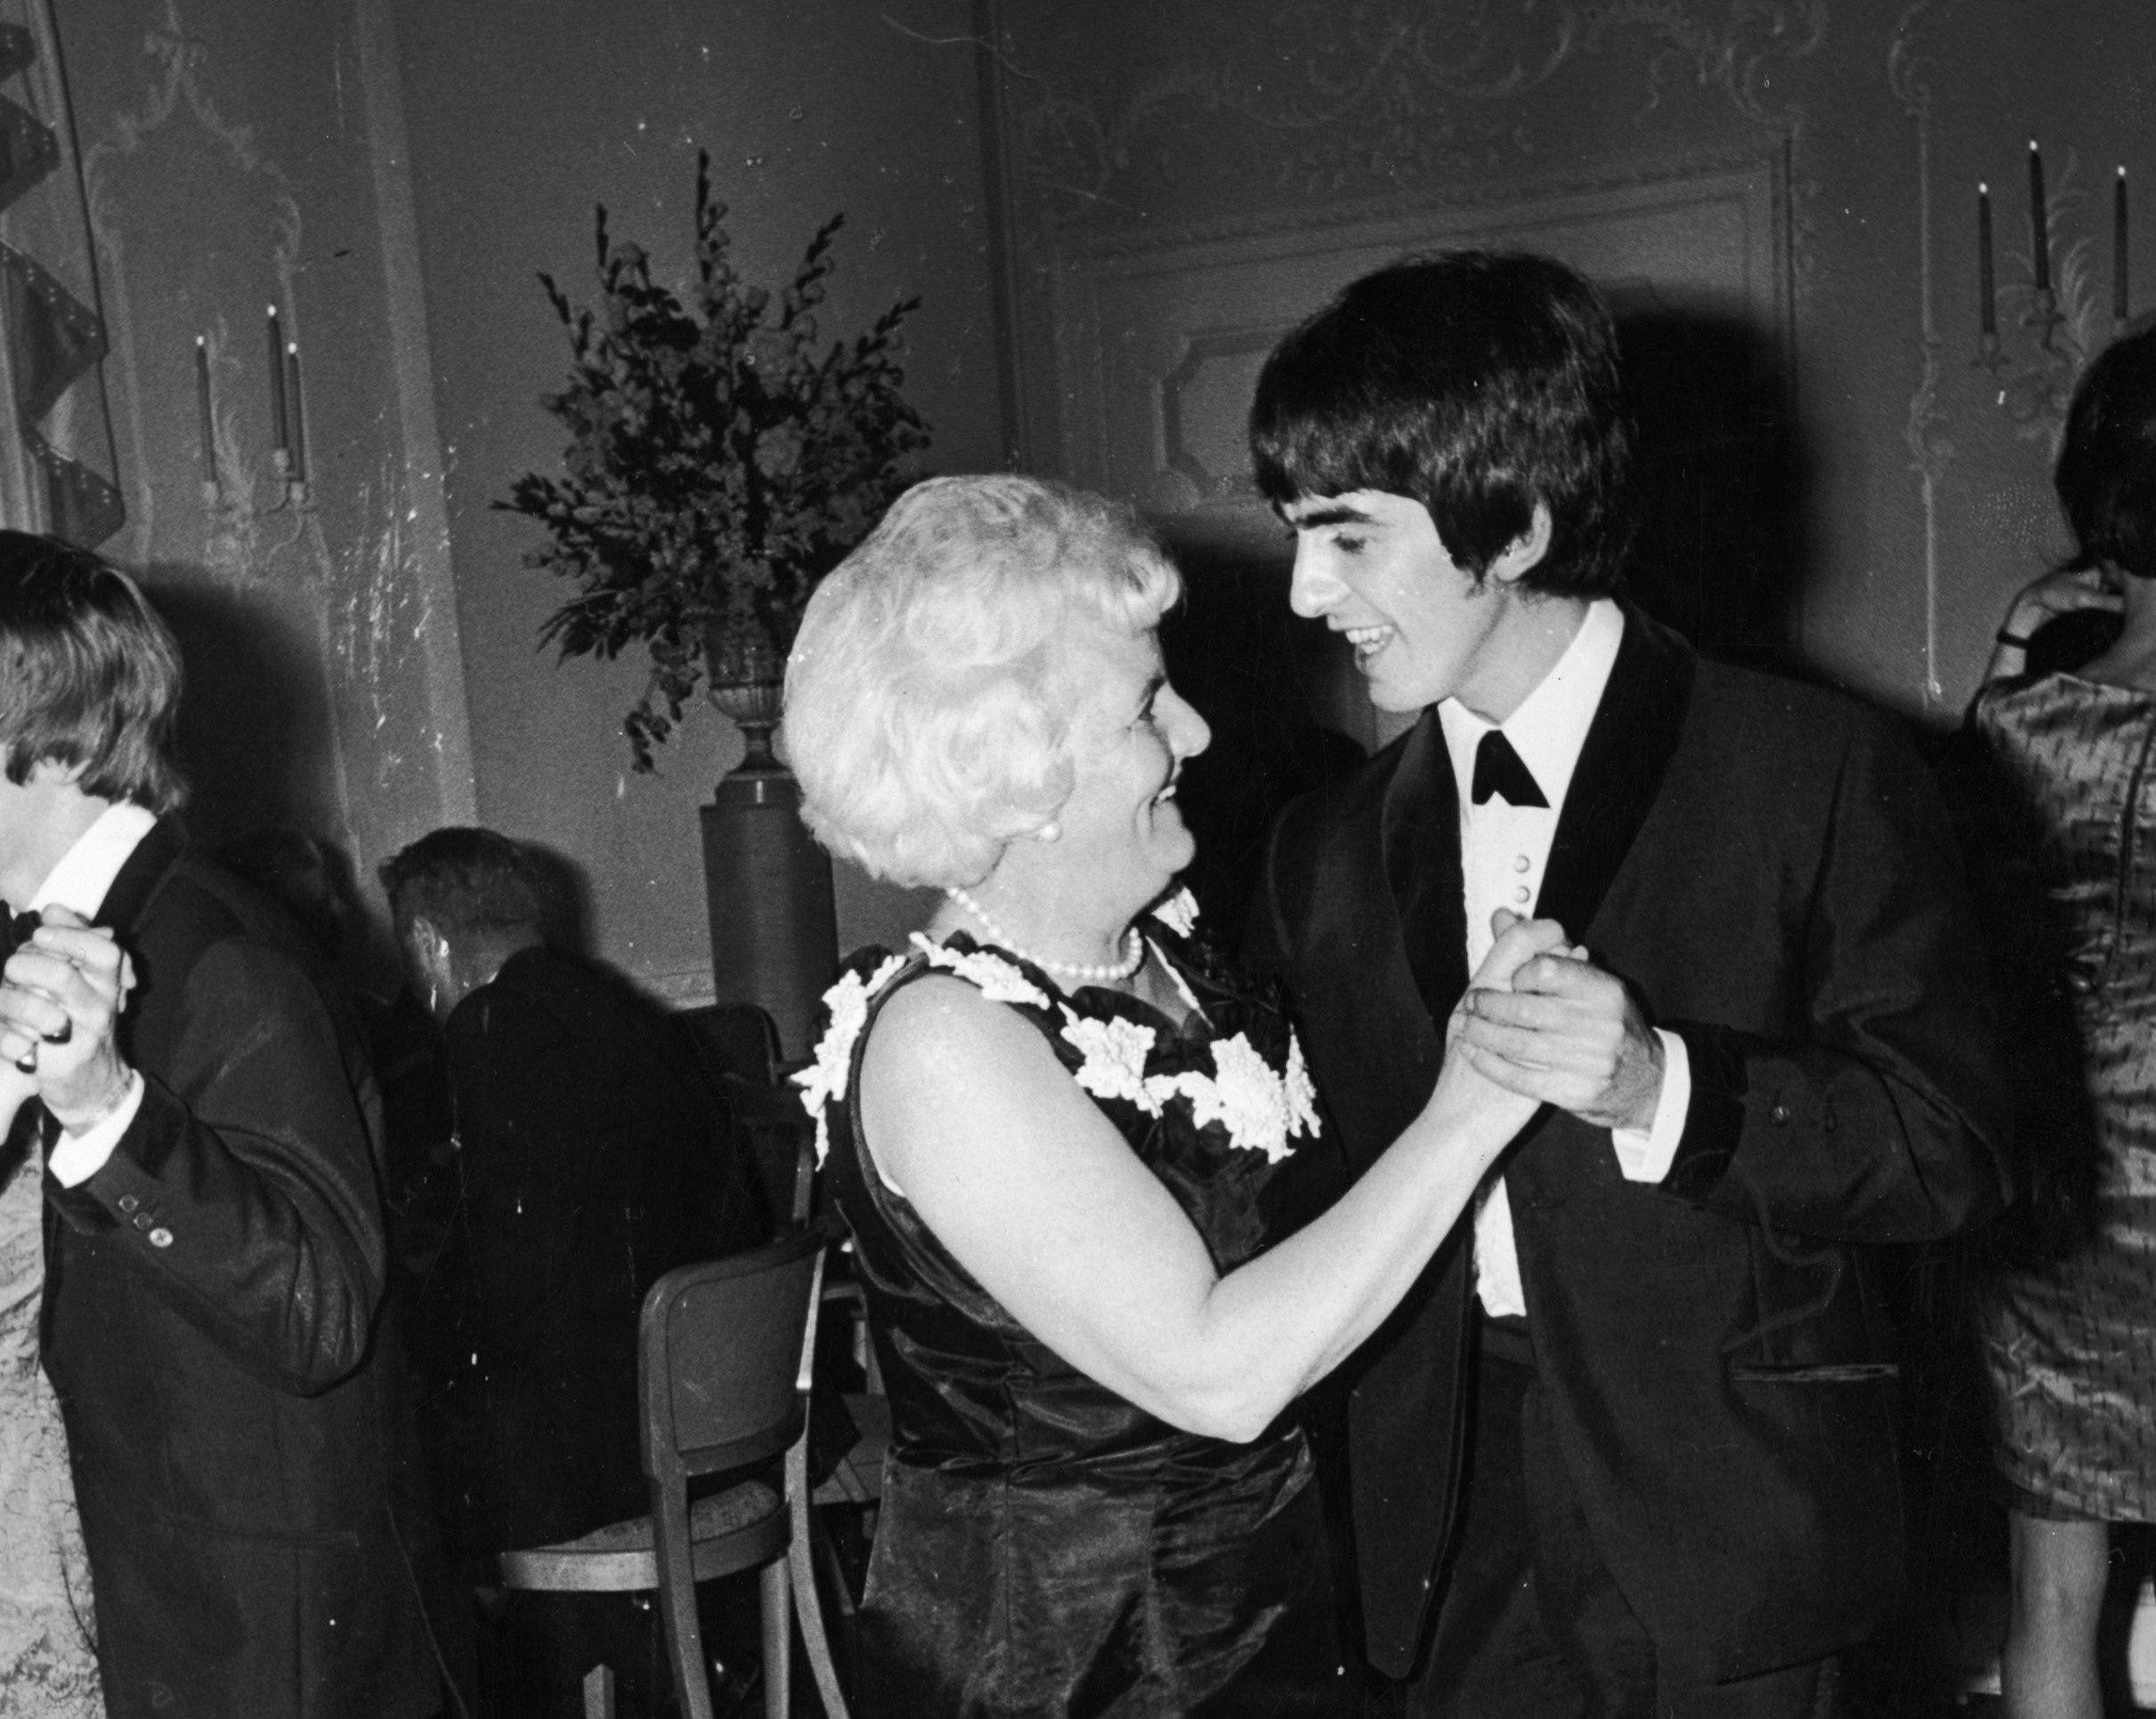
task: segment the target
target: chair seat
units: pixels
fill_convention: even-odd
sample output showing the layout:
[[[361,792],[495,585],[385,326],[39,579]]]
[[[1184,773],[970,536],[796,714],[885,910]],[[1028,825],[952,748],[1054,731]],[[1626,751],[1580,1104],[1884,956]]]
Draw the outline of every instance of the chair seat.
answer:
[[[508,1588],[553,1592],[619,1592],[656,1589],[660,1585],[652,1521],[648,1515],[609,1524],[570,1542],[501,1553],[498,1561],[501,1581]],[[693,1501],[690,1512],[693,1578],[700,1583],[766,1561],[785,1544],[789,1527],[779,1492],[759,1481],[747,1481]]]
[[[848,1504],[864,1506],[880,1498],[882,1472],[893,1433],[889,1399],[885,1395],[847,1393],[842,1401],[860,1436],[825,1480],[815,1489],[812,1503],[818,1504]]]

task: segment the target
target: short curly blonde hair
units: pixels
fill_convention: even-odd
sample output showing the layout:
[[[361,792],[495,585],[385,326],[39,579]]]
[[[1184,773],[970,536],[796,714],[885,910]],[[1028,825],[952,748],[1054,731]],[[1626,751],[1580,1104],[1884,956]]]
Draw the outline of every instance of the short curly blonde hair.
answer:
[[[1134,635],[1150,630],[1180,595],[1180,577],[1128,510],[1090,493],[1018,475],[930,478],[904,493],[869,537],[815,591],[789,659],[784,699],[784,743],[802,791],[802,819],[829,850],[900,885],[965,886],[986,875],[1009,841],[1048,822],[1074,785],[1068,729],[1081,690],[1065,650],[1074,618]]]

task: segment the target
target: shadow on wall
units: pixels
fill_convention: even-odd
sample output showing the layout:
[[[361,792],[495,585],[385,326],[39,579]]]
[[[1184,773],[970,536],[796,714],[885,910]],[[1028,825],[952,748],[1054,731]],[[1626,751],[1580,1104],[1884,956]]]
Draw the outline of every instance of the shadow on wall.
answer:
[[[1288,563],[1256,555],[1233,539],[1210,539],[1197,519],[1162,521],[1162,538],[1185,577],[1185,597],[1163,627],[1163,647],[1170,678],[1212,726],[1211,747],[1187,765],[1177,798],[1198,845],[1196,861],[1184,876],[1215,937],[1232,949],[1240,942],[1270,822],[1289,800],[1350,768],[1364,756],[1362,745],[1326,723],[1328,685],[1339,677],[1333,642],[1322,628],[1294,617],[1288,605]]]
[[[556,850],[531,841],[520,839],[518,845],[531,862],[541,891],[542,933],[548,946],[589,960],[593,947],[590,935],[592,892],[588,875],[574,863]]]
[[[263,825],[288,825],[329,838],[343,827],[334,734],[322,683],[319,638],[263,595],[210,584],[192,568],[153,564],[143,572],[144,591],[179,640],[185,672],[177,748],[192,791],[186,820],[196,840],[208,847]]]
[[[1804,462],[1791,389],[1774,344],[1750,325],[1661,307],[1628,307],[1619,301],[1617,316],[1627,390],[1638,433],[1634,469],[1641,519],[1628,592],[1649,614],[1679,630],[1706,655],[1786,673],[1805,673],[1797,653],[1802,588],[1810,567],[1803,510]]]

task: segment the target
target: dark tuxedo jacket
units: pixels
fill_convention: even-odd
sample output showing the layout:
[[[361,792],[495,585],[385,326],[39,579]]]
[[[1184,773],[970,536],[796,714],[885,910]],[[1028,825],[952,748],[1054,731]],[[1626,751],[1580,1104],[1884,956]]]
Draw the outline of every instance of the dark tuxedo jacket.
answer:
[[[1846,699],[1698,659],[1678,637],[1629,609],[1621,648],[1561,811],[1538,904],[1687,1043],[1694,1087],[1681,1145],[1664,1184],[1625,1181],[1607,1133],[1546,1107],[1503,1161],[1526,1301],[1557,1443],[1601,1558],[1663,1655],[1715,1680],[1823,1656],[1863,1638],[1894,1604],[1903,1574],[1893,1350],[1870,1250],[1941,1236],[1988,1216],[2006,1197],[2003,1094],[1985,977],[1966,924],[1955,854],[1930,781],[1905,738]],[[1289,807],[1275,828],[1253,917],[1252,962],[1289,980],[1311,1063],[1358,1172],[1414,1116],[1436,1082],[1445,1020],[1467,981],[1456,787],[1435,711],[1354,773]],[[1473,1355],[1472,1226],[1463,1220],[1394,1316],[1350,1363],[1350,1470],[1368,1650],[1381,1671],[1406,1675],[1425,1637],[1455,1513]]]
[[[456,1553],[464,1560],[568,1539],[649,1509],[641,1458],[637,1331],[643,1295],[669,1269],[761,1244],[769,1232],[750,1166],[677,1024],[593,964],[539,945],[519,951],[459,1002],[446,1024],[449,1077],[456,1113],[455,1206],[445,1246],[416,1293],[413,1326],[425,1394],[421,1413]]]
[[[438,1710],[440,1687],[393,1513],[408,1480],[409,1417],[393,1340],[377,1318],[385,1287],[385,1237],[369,1127],[373,1082],[347,1019],[311,975],[311,959],[281,914],[236,880],[188,853],[181,828],[168,818],[156,824],[116,877],[101,914],[133,956],[138,984],[121,1022],[120,1046],[147,1083],[141,1110],[103,1168],[73,1189],[47,1178],[43,1358],[65,1415],[79,1512],[92,1569],[105,1698],[110,1715],[292,1715],[312,1719],[417,1719]]]

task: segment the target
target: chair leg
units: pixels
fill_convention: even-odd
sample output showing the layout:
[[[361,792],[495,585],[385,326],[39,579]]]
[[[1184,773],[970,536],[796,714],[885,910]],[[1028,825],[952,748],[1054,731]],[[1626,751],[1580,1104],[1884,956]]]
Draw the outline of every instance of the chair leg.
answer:
[[[765,1566],[759,1575],[763,1647],[766,1719],[790,1719],[790,1612],[788,1561],[783,1556]]]
[[[806,1529],[798,1530],[788,1552],[788,1563],[795,1595],[800,1631],[816,1690],[828,1719],[850,1719],[824,1624],[821,1601],[815,1581],[813,1553]]]
[[[680,1581],[663,1581],[657,1595],[661,1612],[670,1670],[683,1719],[713,1719],[709,1669],[704,1660],[701,1634],[696,1610],[696,1587],[684,1569]]]
[[[611,1666],[602,1664],[591,1668],[583,1680],[582,1691],[585,1719],[617,1719],[616,1674]]]
[[[813,1536],[806,1464],[806,1437],[788,1452],[785,1472],[791,1530],[787,1563],[806,1651],[827,1719],[848,1719],[848,1712],[839,1685],[828,1640],[820,1596],[815,1585],[813,1559]]]

